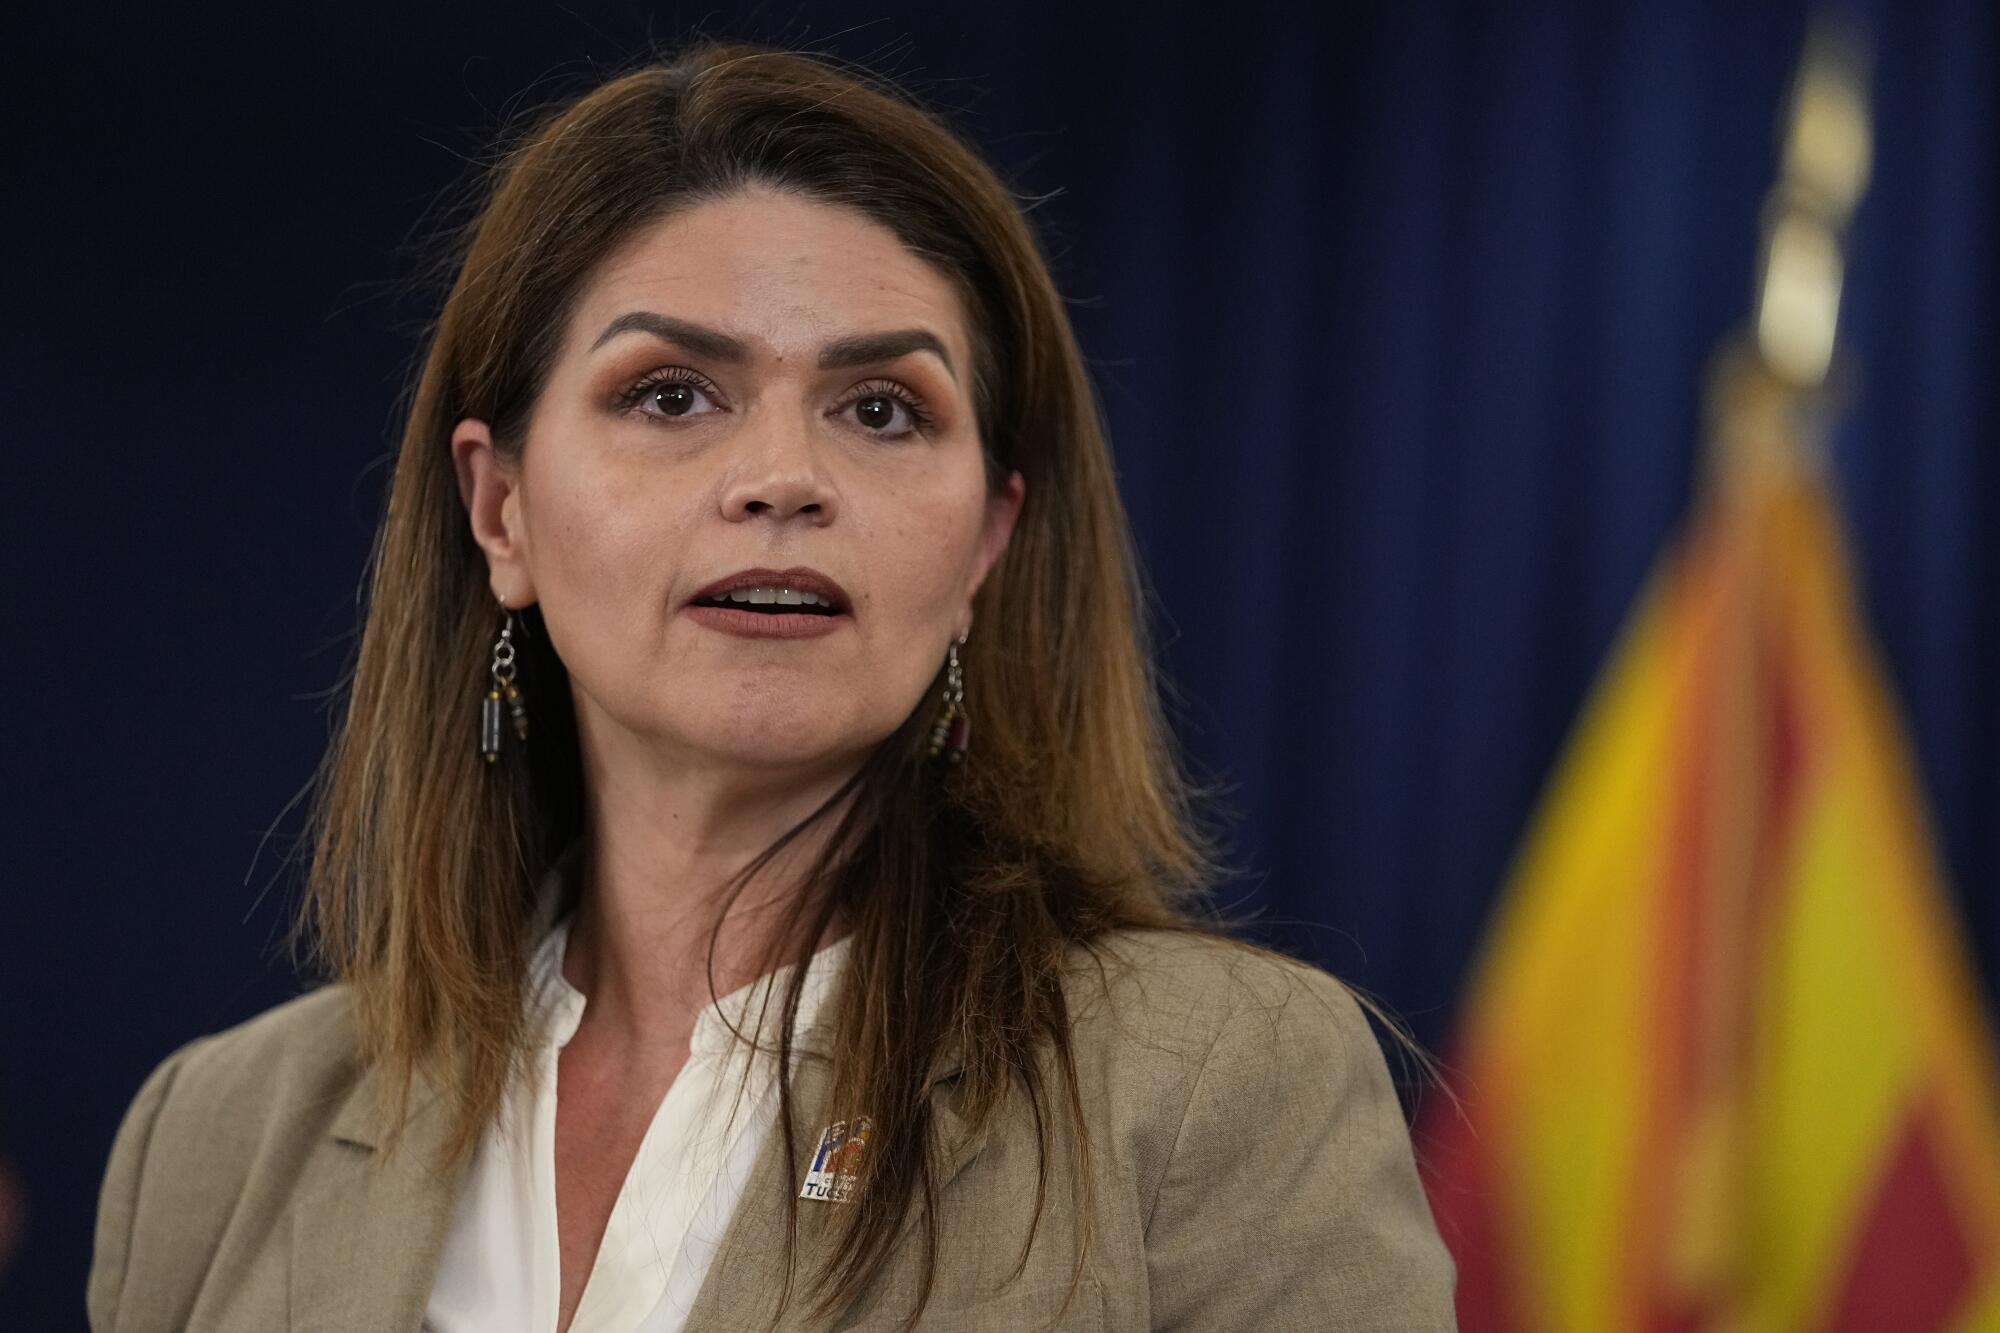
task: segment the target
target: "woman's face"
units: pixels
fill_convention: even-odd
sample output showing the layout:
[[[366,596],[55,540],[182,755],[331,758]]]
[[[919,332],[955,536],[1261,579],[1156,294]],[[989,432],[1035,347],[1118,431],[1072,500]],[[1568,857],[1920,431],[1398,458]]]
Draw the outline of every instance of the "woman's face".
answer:
[[[613,750],[712,769],[844,767],[894,730],[921,700],[954,637],[970,626],[972,597],[1008,540],[1023,494],[1019,473],[989,496],[970,389],[970,342],[959,300],[948,280],[861,213],[759,187],[692,207],[649,227],[607,258],[581,292],[516,468],[494,457],[486,424],[469,418],[454,432],[453,453],[495,594],[513,608],[538,601],[554,647],[569,671],[589,759],[616,764]],[[837,615],[708,608],[695,599],[742,570],[813,570],[837,587]],[[801,579],[755,575],[751,587],[797,590]]]

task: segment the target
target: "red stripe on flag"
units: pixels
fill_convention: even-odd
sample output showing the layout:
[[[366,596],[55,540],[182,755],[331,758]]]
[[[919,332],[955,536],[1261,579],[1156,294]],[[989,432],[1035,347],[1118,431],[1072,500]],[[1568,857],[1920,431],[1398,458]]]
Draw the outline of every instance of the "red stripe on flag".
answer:
[[[1802,703],[1794,658],[1798,648],[1791,638],[1792,626],[1788,607],[1786,615],[1767,617],[1761,627],[1762,649],[1765,802],[1757,840],[1748,953],[1752,959],[1761,957],[1769,942],[1768,933],[1782,917],[1784,892],[1790,887],[1785,874],[1792,852],[1810,746],[1801,713]]]
[[[1705,911],[1705,853],[1710,830],[1701,798],[1712,773],[1719,635],[1724,627],[1718,601],[1727,595],[1725,553],[1712,532],[1704,530],[1682,550],[1673,584],[1677,637],[1688,637],[1690,674],[1674,682],[1668,707],[1681,719],[1675,739],[1677,748],[1661,776],[1659,798],[1668,805],[1668,838],[1656,883],[1635,883],[1636,892],[1652,891],[1658,923],[1649,1009],[1632,1040],[1655,1054],[1641,1077],[1631,1160],[1632,1193],[1624,1220],[1625,1246],[1616,1279],[1620,1317],[1646,1333],[1673,1333],[1699,1324],[1705,1295],[1678,1290],[1666,1263],[1680,1218],[1677,1166],[1690,1111],[1698,1098],[1701,1054],[1699,960],[1712,926]]]
[[[1886,1329],[1922,1333],[1943,1329],[1973,1289],[1974,1258],[1960,1222],[1950,1204],[1938,1150],[1935,1108],[1927,1100],[1910,1114],[1880,1181],[1847,1264],[1841,1294],[1824,1325],[1830,1333],[1871,1333]]]
[[[1438,1097],[1419,1121],[1420,1164],[1435,1221],[1457,1267],[1456,1300],[1458,1323],[1464,1333],[1515,1333],[1524,1328],[1516,1307],[1517,1295],[1510,1290],[1502,1226],[1495,1214],[1500,1187],[1493,1171],[1490,1146],[1481,1136],[1499,1132],[1473,1089],[1464,1085],[1464,1113],[1447,1098]]]

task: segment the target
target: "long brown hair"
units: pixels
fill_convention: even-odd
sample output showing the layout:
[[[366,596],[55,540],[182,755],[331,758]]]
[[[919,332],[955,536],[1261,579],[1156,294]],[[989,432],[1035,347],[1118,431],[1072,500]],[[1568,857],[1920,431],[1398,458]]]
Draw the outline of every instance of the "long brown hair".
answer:
[[[935,688],[838,794],[743,870],[738,887],[811,822],[840,811],[779,943],[790,961],[802,961],[837,912],[853,923],[835,1036],[836,1098],[901,1131],[876,1137],[866,1186],[818,1280],[826,1309],[858,1293],[881,1268],[912,1208],[920,1212],[933,1273],[937,1246],[926,1076],[947,1049],[963,1056],[959,1107],[975,1125],[1016,1091],[1033,1107],[1047,1186],[1051,1115],[1066,1114],[1083,1142],[1062,977],[1070,950],[1120,928],[1204,929],[1193,900],[1218,872],[1215,844],[1162,717],[1134,551],[1093,389],[1040,246],[1007,184],[935,114],[883,79],[816,54],[710,42],[616,76],[545,116],[488,166],[477,209],[447,237],[449,289],[424,351],[368,576],[369,595],[345,713],[315,784],[307,894],[295,934],[325,973],[350,986],[366,1059],[379,1063],[392,1107],[402,1108],[417,1073],[432,1074],[452,1098],[445,1170],[466,1160],[527,1057],[524,992],[540,876],[584,830],[583,777],[566,673],[530,607],[518,671],[537,726],[497,767],[480,762],[469,727],[497,618],[457,489],[447,441],[460,418],[486,419],[499,452],[516,459],[577,293],[597,263],[626,237],[676,210],[757,182],[862,211],[949,278],[963,299],[975,354],[974,401],[990,487],[1018,468],[1027,496],[1010,544],[979,592],[965,666],[973,751],[948,774],[924,755],[940,692]],[[797,1142],[787,1061],[780,1062],[785,1147]],[[783,1002],[787,1047],[804,968]]]

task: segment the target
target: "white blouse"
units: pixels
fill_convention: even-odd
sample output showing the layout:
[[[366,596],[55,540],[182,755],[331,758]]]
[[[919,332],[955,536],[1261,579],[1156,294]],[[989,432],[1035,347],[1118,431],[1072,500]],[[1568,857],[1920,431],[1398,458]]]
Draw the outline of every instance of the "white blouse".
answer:
[[[689,1312],[777,1114],[776,1054],[751,1051],[730,1032],[725,1013],[746,1033],[757,1020],[765,986],[772,986],[766,1030],[774,1032],[793,967],[789,965],[718,1000],[698,1014],[688,1058],[656,1110],[618,1194],[570,1328],[575,1333],[678,1333]],[[580,1023],[587,999],[561,973],[571,917],[550,929],[532,959],[528,992],[539,1018],[538,1081],[533,1091],[517,1079],[475,1153],[450,1226],[422,1327],[432,1333],[553,1333],[560,1309],[559,1245],[555,1211],[554,1140],[558,1055]],[[847,939],[820,948],[809,960],[796,1031],[807,1027],[838,975]],[[738,1089],[746,1062],[755,1062],[739,1106]]]

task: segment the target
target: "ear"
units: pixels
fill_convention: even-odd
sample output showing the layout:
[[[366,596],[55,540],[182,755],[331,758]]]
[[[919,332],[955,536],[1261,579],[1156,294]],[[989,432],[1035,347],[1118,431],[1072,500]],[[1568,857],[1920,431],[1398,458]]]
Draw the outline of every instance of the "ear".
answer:
[[[487,423],[468,417],[454,429],[450,447],[461,499],[468,512],[473,537],[485,553],[489,567],[489,585],[497,599],[515,610],[537,601],[528,557],[519,473],[496,453]]]
[[[1021,473],[1017,470],[1012,472],[1004,485],[990,494],[986,501],[980,536],[966,597],[968,602],[982,585],[993,564],[997,561],[1008,545],[1024,499],[1025,483]]]

